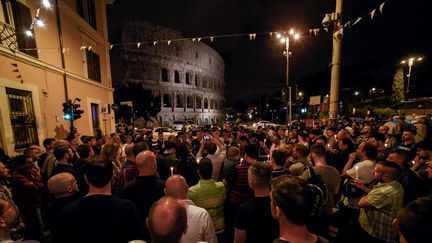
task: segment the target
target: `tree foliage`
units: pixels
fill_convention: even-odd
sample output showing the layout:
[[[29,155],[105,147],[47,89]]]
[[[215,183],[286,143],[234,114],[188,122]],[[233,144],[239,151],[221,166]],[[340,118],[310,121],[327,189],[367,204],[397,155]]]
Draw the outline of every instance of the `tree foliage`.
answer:
[[[114,94],[114,98],[116,103],[120,103],[122,101],[132,101],[134,110],[136,117],[143,117],[147,120],[153,117],[155,117],[160,110],[161,103],[160,102],[160,97],[152,95],[150,91],[143,88],[142,85],[138,83],[139,84],[129,84],[120,86],[116,88]],[[129,118],[132,112],[124,106],[120,106],[118,113],[119,116],[124,118]]]
[[[394,104],[400,103],[400,102],[404,100],[405,96],[404,95],[404,72],[402,67],[399,67],[396,71],[393,79],[392,90],[391,103]]]

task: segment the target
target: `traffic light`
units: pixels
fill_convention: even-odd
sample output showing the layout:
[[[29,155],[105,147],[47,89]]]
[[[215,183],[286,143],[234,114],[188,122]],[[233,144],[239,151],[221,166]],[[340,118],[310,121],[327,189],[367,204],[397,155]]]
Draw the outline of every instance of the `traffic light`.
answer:
[[[76,120],[80,118],[81,118],[81,114],[85,113],[84,112],[83,110],[79,109],[80,108],[80,104],[73,104],[72,107],[73,105],[73,110],[72,112],[74,121],[75,120]]]
[[[66,120],[70,121],[72,118],[72,112],[71,105],[72,105],[70,100],[67,100],[69,101],[62,104],[63,106],[63,114],[64,112],[63,118]]]

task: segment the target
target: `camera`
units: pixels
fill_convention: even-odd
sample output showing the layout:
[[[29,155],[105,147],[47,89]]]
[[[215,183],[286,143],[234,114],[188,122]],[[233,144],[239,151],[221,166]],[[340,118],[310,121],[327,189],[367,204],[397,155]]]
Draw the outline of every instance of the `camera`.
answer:
[[[206,141],[210,141],[212,137],[210,135],[206,135],[202,138]]]

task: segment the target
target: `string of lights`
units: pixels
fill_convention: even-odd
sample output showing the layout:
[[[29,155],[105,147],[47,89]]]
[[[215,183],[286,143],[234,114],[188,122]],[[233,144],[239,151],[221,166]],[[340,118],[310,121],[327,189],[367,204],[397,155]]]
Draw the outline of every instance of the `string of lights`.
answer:
[[[151,45],[155,46],[159,44],[165,44],[170,45],[174,42],[189,41],[196,42],[200,42],[205,40],[213,42],[217,39],[237,37],[249,37],[249,40],[253,40],[257,38],[257,36],[269,36],[272,38],[283,32],[275,31],[265,31],[267,32],[249,33],[240,33],[216,35],[192,37],[186,37],[170,39],[152,40],[145,40],[134,42],[111,43],[109,47],[110,50],[118,46],[135,46],[139,49],[143,44],[147,45]],[[350,19],[334,34],[335,39],[339,35],[343,35],[344,29],[350,28],[355,25],[368,16],[373,20],[377,10],[382,14],[383,8],[386,2],[386,1],[372,8],[368,11],[361,15]],[[44,23],[40,17],[40,11],[43,6],[48,9],[52,6],[49,0],[42,0],[41,5],[38,9],[30,27],[25,32],[27,36],[32,37],[34,36],[34,26],[43,27]],[[309,37],[316,37],[325,34],[329,34],[329,27],[321,27],[319,28],[314,28],[308,29]],[[70,47],[63,48],[63,53],[68,52],[72,49],[78,48],[81,50],[91,50],[93,46],[72,46]],[[58,47],[44,47],[40,48],[26,48],[22,50],[49,50],[58,49]]]
[[[27,30],[25,30],[25,34],[29,37],[33,37],[34,35],[34,30],[35,26],[42,27],[44,27],[45,23],[43,21],[40,17],[40,11],[44,6],[46,9],[50,9],[51,8],[51,4],[49,0],[42,0],[40,6],[36,11],[36,13],[31,24]]]

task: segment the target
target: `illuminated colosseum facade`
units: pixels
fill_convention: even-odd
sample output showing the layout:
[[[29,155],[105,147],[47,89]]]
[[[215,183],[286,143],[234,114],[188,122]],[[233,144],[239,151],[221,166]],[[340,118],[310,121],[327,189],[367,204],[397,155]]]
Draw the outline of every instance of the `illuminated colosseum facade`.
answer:
[[[169,40],[182,38],[181,32],[164,27],[141,21],[129,21],[124,24],[121,33],[121,43],[135,43],[139,40],[143,40],[142,44],[126,44],[119,47],[119,59],[112,61],[114,82],[129,83],[141,83],[146,90],[150,90],[153,95],[160,98],[161,110],[157,115],[156,122],[163,125],[170,125],[175,121],[192,120],[201,125],[219,123],[223,121],[222,107],[224,100],[223,92],[225,87],[224,80],[224,61],[217,52],[202,42],[189,40],[173,41],[168,45],[167,41],[155,43],[149,40]],[[114,71],[120,65],[125,72],[118,73]]]

